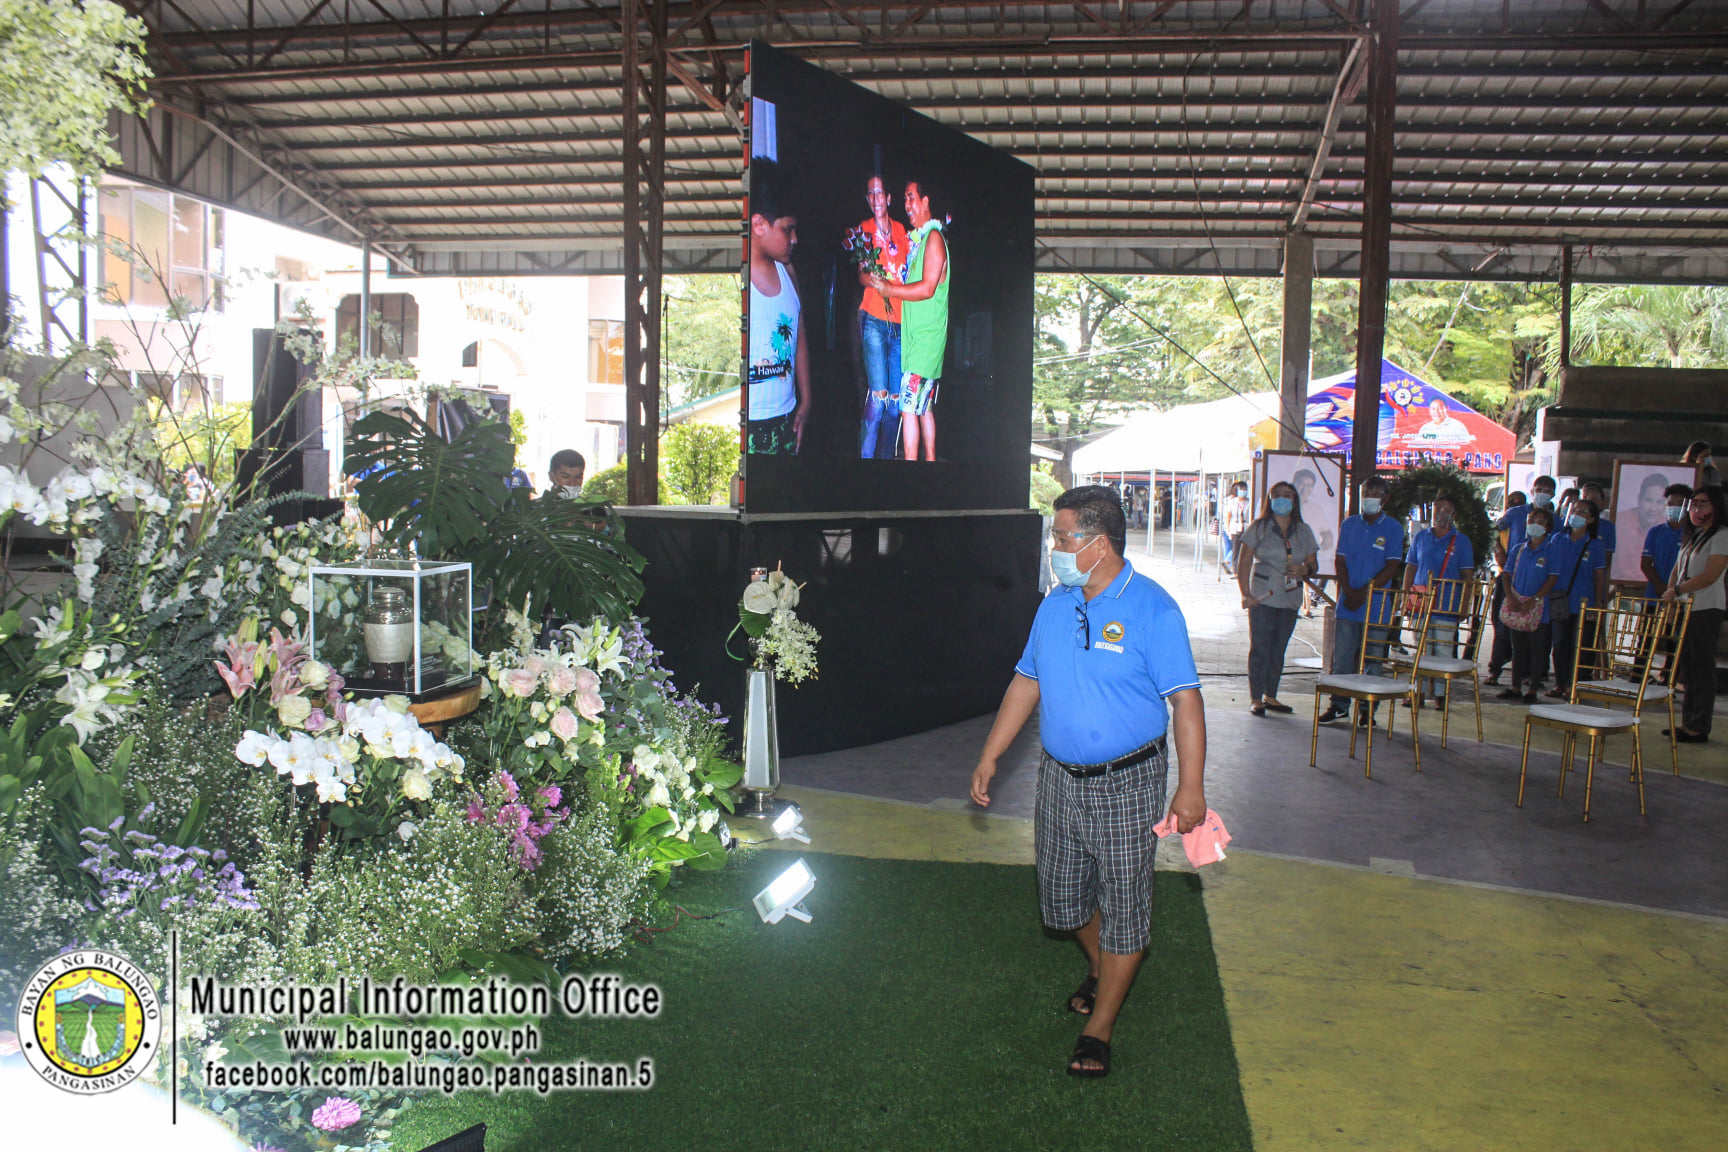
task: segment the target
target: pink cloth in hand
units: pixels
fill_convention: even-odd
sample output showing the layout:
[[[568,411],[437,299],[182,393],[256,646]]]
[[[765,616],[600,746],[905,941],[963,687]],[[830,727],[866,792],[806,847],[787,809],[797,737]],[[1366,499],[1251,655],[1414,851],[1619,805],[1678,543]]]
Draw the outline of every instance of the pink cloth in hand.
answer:
[[[1226,859],[1224,847],[1232,838],[1215,811],[1208,808],[1203,820],[1190,831],[1181,835],[1184,851],[1190,863],[1197,867]],[[1153,827],[1154,832],[1161,837],[1177,834],[1178,820],[1173,812]]]

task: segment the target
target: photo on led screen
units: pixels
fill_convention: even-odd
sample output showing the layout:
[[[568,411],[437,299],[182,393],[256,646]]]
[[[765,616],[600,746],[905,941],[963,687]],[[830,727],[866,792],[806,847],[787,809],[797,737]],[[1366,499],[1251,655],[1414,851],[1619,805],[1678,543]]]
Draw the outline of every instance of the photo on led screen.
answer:
[[[945,479],[959,489],[988,489],[987,472],[1024,465],[1030,401],[1032,297],[1032,169],[966,136],[771,48],[752,46],[745,359],[746,444],[756,476],[790,481],[786,466],[761,465],[767,457],[795,460],[804,485],[863,489],[848,506],[891,506],[906,481],[882,481],[885,462],[951,465],[974,473]],[[854,470],[869,464],[877,488]]]

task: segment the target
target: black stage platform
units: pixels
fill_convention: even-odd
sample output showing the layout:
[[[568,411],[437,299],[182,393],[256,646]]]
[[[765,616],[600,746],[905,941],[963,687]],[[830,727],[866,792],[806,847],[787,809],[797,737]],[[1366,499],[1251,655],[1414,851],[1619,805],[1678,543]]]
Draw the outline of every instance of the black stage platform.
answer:
[[[728,656],[725,647],[751,567],[779,565],[805,586],[798,614],[820,632],[818,680],[778,689],[779,747],[787,756],[865,745],[927,730],[995,710],[1005,690],[1039,601],[1040,516],[1031,510],[759,515],[724,508],[620,507],[629,543],[648,559],[640,610],[680,689],[701,686],[703,698],[720,704],[741,738],[744,665]],[[732,639],[733,654],[748,655],[743,633]]]

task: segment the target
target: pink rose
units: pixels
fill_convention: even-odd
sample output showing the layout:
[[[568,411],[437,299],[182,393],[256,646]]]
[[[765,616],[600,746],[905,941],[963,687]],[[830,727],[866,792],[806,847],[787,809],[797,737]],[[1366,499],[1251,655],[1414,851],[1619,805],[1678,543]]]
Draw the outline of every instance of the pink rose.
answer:
[[[523,668],[537,677],[545,673],[549,666],[545,660],[537,655],[530,654],[527,658]]]
[[[578,678],[576,670],[563,665],[557,665],[550,670],[547,676],[547,687],[552,696],[561,699],[576,690]]]
[[[303,724],[307,732],[319,732],[328,722],[328,717],[321,709],[314,707]]]
[[[549,725],[553,733],[561,740],[568,740],[573,738],[578,731],[579,723],[577,716],[566,707],[560,707],[552,717]]]
[[[596,673],[587,668],[575,669],[575,709],[585,719],[592,721],[598,720],[604,709],[604,704],[599,692],[600,678]]]
[[[505,674],[504,686],[511,694],[524,699],[533,696],[537,689],[539,677],[537,673],[526,669],[515,669]]]

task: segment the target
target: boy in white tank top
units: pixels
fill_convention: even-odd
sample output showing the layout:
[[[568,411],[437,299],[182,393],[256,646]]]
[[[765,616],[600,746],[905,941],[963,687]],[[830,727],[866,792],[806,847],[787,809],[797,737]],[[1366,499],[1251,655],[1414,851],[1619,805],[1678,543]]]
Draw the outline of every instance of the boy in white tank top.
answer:
[[[753,158],[750,170],[751,231],[748,378],[746,382],[748,451],[754,454],[796,454],[799,450],[810,408],[808,350],[796,280],[789,262],[797,241],[796,216],[786,212],[779,195],[777,165],[771,160]]]

